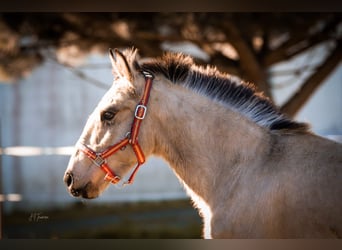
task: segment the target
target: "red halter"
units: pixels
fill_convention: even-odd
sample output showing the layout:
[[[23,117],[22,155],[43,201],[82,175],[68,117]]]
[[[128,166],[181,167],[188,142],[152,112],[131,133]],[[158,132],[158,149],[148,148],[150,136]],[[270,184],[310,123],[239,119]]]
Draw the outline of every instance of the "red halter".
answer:
[[[106,161],[106,159],[121,149],[124,149],[128,144],[131,145],[137,159],[137,164],[131,175],[128,180],[125,184],[131,184],[139,168],[145,161],[145,157],[143,152],[138,142],[138,137],[140,126],[142,121],[145,117],[147,110],[147,106],[154,76],[150,72],[142,71],[145,78],[145,86],[143,95],[141,100],[136,107],[133,124],[132,123],[131,131],[126,138],[122,140],[118,143],[111,146],[105,150],[101,152],[96,152],[86,145],[80,143],[77,148],[82,151],[87,157],[91,159],[93,163],[99,167],[106,173],[105,180],[113,184],[118,183],[121,179],[121,177],[117,175],[111,170]]]

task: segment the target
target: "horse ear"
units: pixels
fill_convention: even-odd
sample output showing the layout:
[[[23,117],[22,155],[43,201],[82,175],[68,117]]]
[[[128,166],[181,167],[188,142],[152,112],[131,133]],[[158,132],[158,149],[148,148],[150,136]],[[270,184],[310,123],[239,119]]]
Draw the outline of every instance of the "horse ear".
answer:
[[[133,79],[133,76],[128,62],[125,56],[117,49],[111,50],[113,49],[109,49],[109,56],[111,61],[113,72],[114,75],[118,75],[121,77],[123,77],[130,81],[134,80]]]

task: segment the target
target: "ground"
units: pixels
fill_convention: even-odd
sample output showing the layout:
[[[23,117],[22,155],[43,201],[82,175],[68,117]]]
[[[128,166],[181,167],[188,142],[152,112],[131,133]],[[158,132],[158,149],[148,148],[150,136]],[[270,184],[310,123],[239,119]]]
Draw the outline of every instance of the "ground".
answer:
[[[81,202],[64,209],[30,212],[17,211],[7,215],[3,215],[3,238],[44,238],[48,239],[73,238],[149,238],[201,238],[202,224],[201,220],[197,212],[191,205],[190,200],[178,200],[174,201],[150,202],[104,204],[93,204],[86,202]]]

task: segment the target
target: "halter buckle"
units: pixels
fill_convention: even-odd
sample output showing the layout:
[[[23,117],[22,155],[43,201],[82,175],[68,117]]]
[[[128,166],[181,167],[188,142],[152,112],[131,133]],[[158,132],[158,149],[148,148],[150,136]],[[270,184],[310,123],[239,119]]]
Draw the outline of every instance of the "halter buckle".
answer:
[[[100,167],[105,163],[105,159],[103,159],[100,155],[96,155],[96,157],[93,161],[95,164],[96,165],[99,167]]]
[[[136,106],[135,114],[135,118],[141,120],[143,120],[145,117],[147,111],[147,107],[144,105],[140,104]],[[140,117],[138,113],[138,111],[139,113],[140,108],[143,109],[143,113]]]
[[[115,184],[118,183],[121,179],[120,177],[116,175],[117,176],[111,176],[113,175],[106,174],[106,177],[105,175],[104,180],[113,183],[111,184]]]

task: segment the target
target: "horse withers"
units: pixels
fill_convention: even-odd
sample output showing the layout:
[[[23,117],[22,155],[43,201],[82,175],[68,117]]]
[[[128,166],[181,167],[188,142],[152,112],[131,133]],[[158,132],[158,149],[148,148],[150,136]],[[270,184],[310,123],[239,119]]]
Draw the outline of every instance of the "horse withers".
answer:
[[[132,183],[139,166],[144,163],[146,157],[154,155],[163,157],[170,165],[190,196],[204,221],[203,238],[342,238],[342,145],[326,139],[312,133],[306,124],[293,121],[280,112],[266,97],[256,91],[252,85],[243,82],[236,78],[222,73],[211,67],[202,67],[195,65],[190,57],[180,54],[166,53],[163,57],[142,62],[136,58],[136,49],[122,51],[110,49],[110,57],[113,69],[114,82],[90,116],[80,137],[65,173],[64,180],[70,193],[74,196],[90,199],[98,197],[109,185],[123,182],[122,177],[130,175],[128,183]]]

